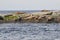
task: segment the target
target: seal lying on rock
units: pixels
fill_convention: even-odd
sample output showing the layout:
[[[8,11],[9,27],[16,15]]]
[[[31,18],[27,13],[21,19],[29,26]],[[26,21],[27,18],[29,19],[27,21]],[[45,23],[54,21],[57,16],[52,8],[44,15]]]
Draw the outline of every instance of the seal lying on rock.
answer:
[[[44,14],[47,15],[52,15],[54,13],[52,12],[50,13]]]

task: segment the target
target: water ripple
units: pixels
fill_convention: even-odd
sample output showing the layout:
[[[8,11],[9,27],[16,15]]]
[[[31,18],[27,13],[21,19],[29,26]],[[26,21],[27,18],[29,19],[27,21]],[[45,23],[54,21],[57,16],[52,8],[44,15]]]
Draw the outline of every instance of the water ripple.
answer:
[[[2,23],[4,24],[0,24],[0,40],[51,40],[60,39],[60,23],[47,23],[49,24],[45,23]]]

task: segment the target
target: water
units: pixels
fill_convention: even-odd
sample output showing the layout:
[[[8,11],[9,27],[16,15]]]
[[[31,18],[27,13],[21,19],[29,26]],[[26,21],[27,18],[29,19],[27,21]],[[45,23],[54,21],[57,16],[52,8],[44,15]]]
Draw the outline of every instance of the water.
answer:
[[[48,23],[50,24],[44,23],[4,23],[0,24],[0,40],[60,40],[60,23]]]
[[[8,11],[0,11],[0,14],[6,14],[10,13],[21,12],[31,13],[32,12],[40,12],[42,10],[16,10],[14,11],[12,10]]]
[[[41,12],[41,10],[8,10],[10,11],[6,10],[7,11],[3,10],[5,11],[0,11],[0,14],[6,14],[10,13],[21,12],[31,13],[34,12]],[[53,11],[53,12],[57,10],[51,10],[49,11]]]

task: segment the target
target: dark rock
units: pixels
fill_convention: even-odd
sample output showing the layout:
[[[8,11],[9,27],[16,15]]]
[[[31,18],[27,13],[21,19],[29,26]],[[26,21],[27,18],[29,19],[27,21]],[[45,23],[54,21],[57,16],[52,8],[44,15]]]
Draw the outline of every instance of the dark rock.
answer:
[[[6,15],[3,17],[7,17],[12,16],[14,15]]]
[[[18,18],[20,19],[16,19],[15,22],[19,22],[22,21],[22,18]]]
[[[0,15],[0,20],[4,20],[5,19],[1,16]]]

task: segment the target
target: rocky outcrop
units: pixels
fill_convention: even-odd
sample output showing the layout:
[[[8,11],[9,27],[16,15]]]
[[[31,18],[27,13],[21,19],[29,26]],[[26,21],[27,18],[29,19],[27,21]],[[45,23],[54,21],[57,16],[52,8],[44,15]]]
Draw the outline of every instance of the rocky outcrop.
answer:
[[[60,23],[60,13],[52,12],[48,11],[50,12],[35,12],[28,14],[30,13],[21,12],[17,12],[13,14],[6,15],[2,16],[4,17],[0,16],[0,22],[3,22],[1,21],[6,22],[26,22],[39,23],[54,23],[52,22],[56,23]]]

